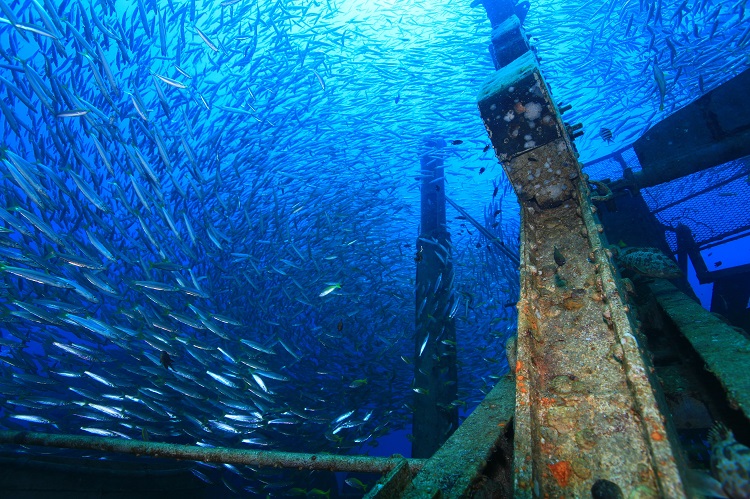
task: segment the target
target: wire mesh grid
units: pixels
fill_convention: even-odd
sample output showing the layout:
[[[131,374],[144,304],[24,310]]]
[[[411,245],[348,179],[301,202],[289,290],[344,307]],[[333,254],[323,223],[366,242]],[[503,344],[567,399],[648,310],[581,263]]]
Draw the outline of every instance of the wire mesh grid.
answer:
[[[750,229],[750,155],[679,179],[642,190],[645,201],[659,222],[665,226],[666,238],[672,250],[676,252],[676,235],[674,231],[680,223],[689,227],[697,244],[702,247],[730,236]],[[612,181],[622,178],[623,164],[635,171],[640,170],[640,165],[632,147],[617,153],[585,166],[584,170],[592,179],[608,179]]]
[[[601,181],[607,179],[611,181],[615,181],[623,178],[623,174],[624,168],[629,168],[634,172],[641,171],[641,166],[633,148],[629,146],[628,147],[605,157],[584,165],[584,171],[590,178]]]
[[[750,201],[750,180],[748,176],[750,168],[750,158],[743,158],[657,186],[643,189],[644,199],[654,215],[665,226],[674,229],[681,223],[689,227],[696,243],[701,247],[750,228],[750,210],[746,209]],[[672,250],[676,252],[676,234],[668,229],[666,233],[667,240]]]

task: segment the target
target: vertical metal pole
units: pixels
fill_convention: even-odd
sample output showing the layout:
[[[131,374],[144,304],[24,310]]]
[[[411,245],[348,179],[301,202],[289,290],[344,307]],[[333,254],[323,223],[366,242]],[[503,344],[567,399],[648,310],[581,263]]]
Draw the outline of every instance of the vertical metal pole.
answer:
[[[429,457],[439,448],[458,426],[458,412],[454,402],[457,397],[457,378],[455,321],[449,316],[455,299],[452,287],[454,275],[451,257],[451,239],[446,227],[446,207],[444,187],[444,169],[441,149],[446,144],[440,139],[426,141],[426,150],[420,159],[422,180],[421,196],[421,230],[417,241],[416,268],[416,293],[415,377],[413,389],[415,393],[412,457]]]

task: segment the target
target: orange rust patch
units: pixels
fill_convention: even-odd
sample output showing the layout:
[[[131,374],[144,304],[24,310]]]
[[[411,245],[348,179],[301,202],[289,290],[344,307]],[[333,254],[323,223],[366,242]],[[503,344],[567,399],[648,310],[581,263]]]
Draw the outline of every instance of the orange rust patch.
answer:
[[[554,464],[548,464],[548,467],[559,485],[562,487],[566,487],[570,479],[572,472],[572,467],[569,461],[561,461]]]
[[[556,402],[554,398],[542,397],[540,400],[540,405],[545,406],[550,406],[555,405]]]
[[[517,372],[523,368],[523,364],[520,360],[516,362],[516,367],[515,371]]]
[[[650,436],[651,436],[652,440],[656,441],[660,441],[664,440],[664,436],[660,433],[656,431],[653,431]]]
[[[523,381],[525,379],[524,376],[520,375],[518,375],[517,378],[518,381]]]

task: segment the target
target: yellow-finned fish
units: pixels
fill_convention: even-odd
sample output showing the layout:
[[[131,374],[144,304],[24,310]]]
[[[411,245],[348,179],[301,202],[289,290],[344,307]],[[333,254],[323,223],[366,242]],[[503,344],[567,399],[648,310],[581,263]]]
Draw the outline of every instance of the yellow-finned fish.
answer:
[[[327,286],[319,295],[319,297],[324,297],[329,294],[333,292],[334,290],[339,289],[341,288],[341,284],[337,283],[336,284],[332,284]]]

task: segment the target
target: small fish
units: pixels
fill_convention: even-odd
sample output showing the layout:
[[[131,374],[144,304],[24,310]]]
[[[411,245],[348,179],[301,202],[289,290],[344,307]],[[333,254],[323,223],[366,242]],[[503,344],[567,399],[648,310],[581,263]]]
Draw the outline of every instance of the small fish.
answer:
[[[197,26],[193,26],[195,30],[199,36],[210,49],[214,52],[219,52],[219,48],[209,39],[205,33],[200,30]]]
[[[738,442],[731,431],[721,423],[717,423],[709,432],[709,440],[711,444],[711,468],[714,478],[718,481],[725,496],[734,499],[750,497],[750,448]]]
[[[307,492],[308,497],[324,497],[327,499],[330,497],[330,489],[326,491],[321,491],[323,490],[315,488],[310,490]]]
[[[187,85],[175,80],[162,75],[156,73],[152,73],[154,77],[158,78],[166,84],[173,87],[180,89],[183,89],[187,88]]]
[[[75,109],[63,111],[56,113],[55,118],[65,118],[80,117],[85,115],[89,113],[89,110],[85,109]]]
[[[417,252],[414,259],[417,263],[421,262],[423,259],[423,249],[421,246],[420,248]]]
[[[321,88],[321,89],[325,91],[325,84],[322,78],[319,74],[319,73],[314,70],[311,71],[315,74],[315,75],[318,81]]]
[[[453,145],[459,145],[464,143],[462,142],[464,141],[456,139],[458,140],[452,140],[451,143]]]
[[[396,104],[398,104],[400,100],[400,93],[395,97],[394,102]]]
[[[161,351],[160,357],[159,360],[161,364],[164,368],[168,369],[172,368],[173,362],[173,360],[167,351]]]
[[[354,477],[350,477],[345,480],[345,483],[350,486],[363,492],[366,492],[367,488],[367,485],[358,479]]]
[[[324,297],[329,294],[333,292],[334,290],[339,289],[341,288],[341,284],[335,283],[337,284],[332,284],[327,286],[319,295],[319,297]]]
[[[223,385],[232,388],[239,388],[237,384],[233,382],[224,376],[210,371],[205,372],[212,378]]]
[[[490,149],[491,145],[492,144],[487,144],[483,149],[483,153],[485,153]]]
[[[335,425],[345,420],[354,414],[354,410],[345,413],[341,415],[334,420],[332,424]]]
[[[343,325],[343,320],[340,320],[337,325],[337,331],[341,332],[343,329],[344,323]]]
[[[92,372],[88,371],[84,371],[84,375],[85,374],[95,380],[107,386],[111,387],[115,387],[115,384],[103,377]]]
[[[664,98],[666,94],[666,82],[664,74],[660,67],[658,65],[656,61],[654,61],[653,66],[654,79],[655,79],[659,91],[660,97],[660,105],[659,110],[662,111],[664,110]]]
[[[55,427],[58,427],[54,423],[47,419],[39,416],[33,415],[13,414],[9,416],[10,418],[33,423],[44,424],[49,424]]]
[[[634,18],[634,14],[631,14],[629,21],[627,25],[625,36],[629,36],[629,33],[633,23]]]
[[[554,247],[553,257],[555,262],[558,266],[562,266],[566,263],[566,259],[560,250],[555,246]]]
[[[0,264],[0,272],[9,273],[30,281],[59,288],[66,288],[71,289],[75,287],[71,282],[66,279],[58,277],[35,270],[10,266]]]
[[[486,171],[486,168],[485,167],[481,167],[479,171],[480,176],[482,174]]]
[[[419,353],[420,358],[421,356],[424,351],[429,340],[429,332],[428,334],[425,338],[422,344]]]
[[[605,127],[601,127],[599,133],[600,137],[606,142],[609,143],[613,142],[613,134],[611,130]]]

